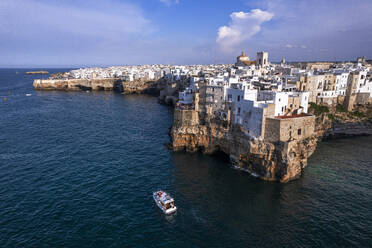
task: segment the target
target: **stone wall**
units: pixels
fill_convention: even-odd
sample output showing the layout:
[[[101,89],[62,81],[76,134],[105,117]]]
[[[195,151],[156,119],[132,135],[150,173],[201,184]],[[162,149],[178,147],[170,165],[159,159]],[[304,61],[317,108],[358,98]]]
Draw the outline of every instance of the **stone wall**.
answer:
[[[291,117],[287,118],[283,117],[266,118],[265,133],[264,139],[270,142],[276,142],[280,141],[285,142],[293,140],[299,140],[304,139],[310,137],[314,135],[315,123],[315,117],[311,115],[302,115],[299,117]]]
[[[367,104],[369,103],[371,99],[370,98],[370,93],[357,93],[356,95],[355,104],[363,104],[361,105]]]
[[[332,97],[317,97],[316,100],[316,104],[321,105],[327,105],[331,107],[335,107],[338,103],[339,104],[343,105],[345,100],[345,96],[339,95],[338,96]]]
[[[175,107],[174,114],[174,120],[173,125],[176,127],[183,126],[181,125],[187,126],[191,126],[198,125],[199,123],[199,116],[197,111],[193,110],[183,110],[176,108]]]
[[[316,104],[321,105],[327,105],[332,106],[336,104],[337,104],[338,100],[337,99],[339,98],[335,97],[317,97],[316,100]]]

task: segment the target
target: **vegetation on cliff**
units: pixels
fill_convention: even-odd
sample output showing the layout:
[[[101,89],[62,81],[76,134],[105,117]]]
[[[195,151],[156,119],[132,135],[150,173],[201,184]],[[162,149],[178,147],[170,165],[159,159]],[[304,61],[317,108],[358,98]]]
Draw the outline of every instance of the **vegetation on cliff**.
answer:
[[[341,123],[346,122],[361,122],[372,121],[372,105],[356,105],[353,111],[349,111],[341,104],[336,104],[338,105],[328,107],[328,106],[321,105],[311,102],[309,108],[309,113],[313,114],[319,118],[327,118],[329,121]]]
[[[322,114],[327,113],[329,112],[329,108],[327,106],[321,105],[317,105],[316,103],[312,102],[310,102],[309,105],[310,105],[309,108],[309,112],[314,114],[314,115],[318,116]]]

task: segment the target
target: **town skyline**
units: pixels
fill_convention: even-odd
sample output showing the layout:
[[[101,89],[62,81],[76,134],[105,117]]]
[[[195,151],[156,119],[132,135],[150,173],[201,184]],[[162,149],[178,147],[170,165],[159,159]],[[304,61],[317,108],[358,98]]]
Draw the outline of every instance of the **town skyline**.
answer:
[[[372,2],[364,0],[357,0],[351,7],[349,1],[294,1],[290,0],[276,1],[236,1],[229,3],[222,1],[206,1],[197,4],[186,0],[114,1],[83,1],[5,0],[0,3],[0,20],[3,24],[0,28],[1,41],[0,52],[2,56],[0,67],[4,68],[17,67],[82,67],[151,64],[225,64],[234,63],[234,58],[243,50],[253,57],[256,51],[269,51],[271,61],[278,62],[284,57],[288,62],[303,61],[354,61],[356,57],[366,56],[369,60],[372,56],[372,17],[368,14],[372,9]]]

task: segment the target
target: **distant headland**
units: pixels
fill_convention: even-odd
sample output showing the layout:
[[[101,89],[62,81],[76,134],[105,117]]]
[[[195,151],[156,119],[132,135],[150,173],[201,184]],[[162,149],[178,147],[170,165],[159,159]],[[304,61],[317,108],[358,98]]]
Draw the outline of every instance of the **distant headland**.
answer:
[[[49,74],[49,72],[47,71],[29,71],[25,73],[28,75],[43,74]]]

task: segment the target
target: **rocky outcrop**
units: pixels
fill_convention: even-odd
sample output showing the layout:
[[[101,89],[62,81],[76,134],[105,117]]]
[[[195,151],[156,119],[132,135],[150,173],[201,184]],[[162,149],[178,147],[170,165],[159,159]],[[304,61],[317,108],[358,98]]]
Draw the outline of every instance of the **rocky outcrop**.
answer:
[[[116,87],[116,85],[121,83],[121,81],[117,79],[49,79],[45,80],[39,79],[34,79],[33,85],[36,90],[63,90],[68,91],[91,90],[96,91],[100,90],[111,91]]]
[[[347,111],[342,105],[338,104],[339,105],[317,105],[320,106],[325,107],[326,112],[321,113],[317,113],[313,111],[311,112],[316,115],[315,126],[315,131],[317,136],[324,139],[333,138],[341,138],[355,136],[359,136],[372,135],[372,105],[368,104],[360,105],[355,106],[354,111]]]
[[[186,125],[176,121],[173,126],[171,132],[172,146],[173,150],[178,151],[182,150],[191,152],[200,151],[207,153],[222,152],[229,155],[234,165],[238,168],[247,171],[253,175],[265,180],[287,182],[299,177],[306,166],[308,157],[315,151],[318,139],[315,135],[303,140],[296,140],[288,142],[277,142],[273,143],[255,139],[251,139],[243,133],[238,126],[228,128],[224,128],[223,125],[210,123],[206,125],[194,125],[191,122]]]
[[[158,96],[159,102],[170,105],[175,105],[178,100],[178,92],[182,89],[184,89],[188,81],[186,79],[173,82],[163,78],[152,80],[139,79],[131,81],[123,81],[118,78],[92,79],[73,79],[63,78],[65,74],[63,73],[59,73],[57,74],[53,74],[50,78],[45,80],[41,79],[34,79],[33,85],[36,90],[54,90],[73,91],[86,90],[98,91],[102,90],[107,91],[114,91],[126,94],[146,94]]]
[[[121,89],[119,90],[125,94],[144,94],[159,95],[158,83],[159,82],[155,81],[135,80],[131,82],[126,82],[124,80],[121,84]]]
[[[158,95],[161,89],[157,81],[136,80],[129,82],[121,80],[117,78],[107,78],[103,79],[46,79],[48,80],[36,79],[34,80],[33,85],[36,90],[58,90],[71,91],[88,90],[97,91],[101,90],[108,91],[115,91],[120,92],[124,94],[147,94]]]
[[[324,133],[323,138],[341,138],[345,137],[362,136],[372,135],[372,122],[359,122],[339,123],[335,122]]]
[[[25,73],[29,75],[44,74],[49,74],[49,72],[47,71],[30,71],[28,72]]]
[[[176,151],[184,150],[189,152],[202,151],[206,153],[222,152],[228,155],[235,166],[237,168],[247,171],[253,175],[265,180],[285,182],[298,178],[302,174],[303,170],[307,165],[307,160],[315,150],[319,139],[326,138],[334,138],[365,135],[372,135],[372,123],[368,108],[362,112],[351,114],[346,112],[343,114],[346,121],[335,120],[332,114],[326,113],[318,115],[315,119],[315,126],[313,135],[307,136],[301,139],[290,139],[287,141],[267,141],[271,139],[253,139],[239,126],[228,125],[226,121],[210,119],[200,124],[199,114],[196,110],[176,109],[174,115],[174,122],[171,131],[171,147]],[[354,116],[364,116],[363,120]]]
[[[161,88],[159,96],[159,102],[164,104],[171,105],[175,105],[178,100],[178,94],[181,88],[184,87],[185,82],[180,80],[179,81],[171,82],[164,81],[161,83],[158,84],[162,87]]]

